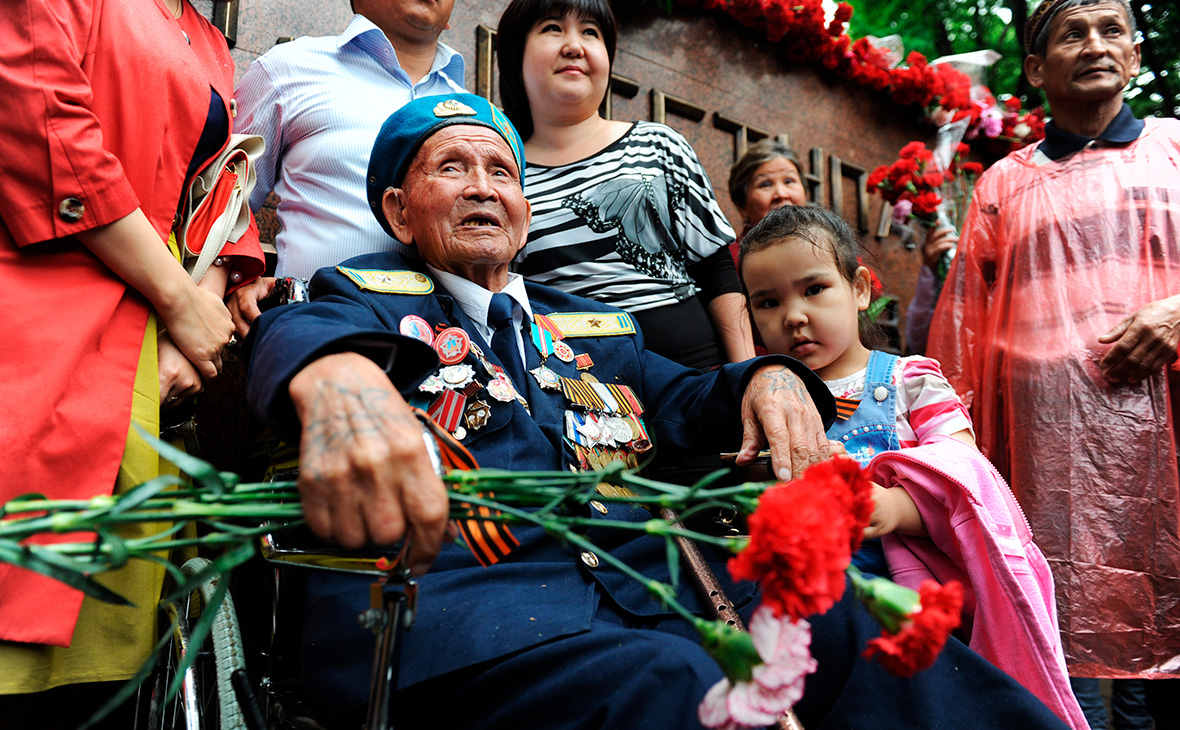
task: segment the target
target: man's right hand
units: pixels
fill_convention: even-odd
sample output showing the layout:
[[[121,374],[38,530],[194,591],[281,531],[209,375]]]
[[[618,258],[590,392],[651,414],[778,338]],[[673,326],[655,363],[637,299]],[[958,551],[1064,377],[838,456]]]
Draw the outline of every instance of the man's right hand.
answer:
[[[355,549],[368,543],[389,544],[407,537],[411,540],[410,567],[415,575],[425,573],[440,550],[448,520],[449,502],[446,488],[433,469],[423,440],[421,424],[382,370],[369,359],[354,353],[339,353],[320,358],[301,370],[290,382],[289,392],[302,425],[298,487],[309,528],[319,537]]]
[[[240,287],[227,297],[226,304],[233,320],[236,334],[240,341],[246,337],[254,320],[261,315],[260,303],[270,295],[276,286],[277,279],[273,277],[260,277],[254,281]]]

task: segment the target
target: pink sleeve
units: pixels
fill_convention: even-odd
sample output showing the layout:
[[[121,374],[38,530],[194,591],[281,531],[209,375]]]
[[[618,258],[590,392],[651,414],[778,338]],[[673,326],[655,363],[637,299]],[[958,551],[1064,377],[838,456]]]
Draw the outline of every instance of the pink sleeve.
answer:
[[[907,357],[902,362],[901,385],[909,408],[908,417],[909,423],[920,444],[926,442],[935,434],[950,435],[966,429],[974,434],[971,421],[966,409],[954,390],[942,375],[938,362],[927,357]]]

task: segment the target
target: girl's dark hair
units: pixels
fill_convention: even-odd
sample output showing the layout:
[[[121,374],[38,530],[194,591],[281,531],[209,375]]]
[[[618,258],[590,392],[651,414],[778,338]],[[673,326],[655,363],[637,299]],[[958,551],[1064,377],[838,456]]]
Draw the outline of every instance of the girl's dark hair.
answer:
[[[862,249],[857,236],[844,220],[820,205],[811,203],[801,206],[788,205],[773,209],[744,235],[740,243],[739,278],[748,255],[768,248],[789,238],[797,238],[810,244],[819,250],[833,253],[838,271],[852,285],[855,281],[856,272],[861,264],[859,259]],[[861,341],[867,347],[880,349],[889,342],[881,326],[861,316]]]
[[[841,218],[825,208],[814,203],[800,206],[782,206],[772,210],[757,224],[748,231],[740,242],[740,262],[743,263],[748,255],[767,248],[788,238],[799,238],[824,251],[833,251],[839,272],[849,283],[853,283],[859,263],[860,245],[856,236],[848,224]]]
[[[751,145],[731,168],[728,183],[728,189],[732,202],[739,208],[745,208],[751,180],[760,166],[775,159],[782,158],[792,163],[802,180],[803,167],[797,153],[787,145],[775,138],[768,138]]]
[[[538,21],[550,17],[564,17],[569,14],[592,20],[598,24],[612,68],[616,48],[617,30],[615,18],[607,0],[513,0],[501,15],[497,32],[497,56],[500,96],[505,114],[515,127],[523,140],[528,140],[534,130],[530,107],[523,80],[523,56],[528,35]]]

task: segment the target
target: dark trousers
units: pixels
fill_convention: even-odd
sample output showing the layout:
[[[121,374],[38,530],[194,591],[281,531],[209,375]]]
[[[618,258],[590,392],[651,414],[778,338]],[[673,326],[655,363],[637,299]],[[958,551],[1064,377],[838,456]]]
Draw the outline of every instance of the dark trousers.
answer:
[[[638,626],[609,607],[602,606],[589,632],[552,641],[506,658],[446,675],[403,691],[394,701],[399,730],[421,728],[587,730],[606,727],[612,730],[699,729],[695,711],[706,690],[723,674],[694,638],[691,628],[679,619]],[[1052,712],[1019,684],[956,640],[951,640],[934,667],[910,679],[896,678],[860,656],[868,639],[879,634],[879,628],[848,591],[843,600],[825,615],[814,618],[812,650],[820,669],[808,679],[805,696],[796,708],[806,730],[905,728],[1066,728]]]

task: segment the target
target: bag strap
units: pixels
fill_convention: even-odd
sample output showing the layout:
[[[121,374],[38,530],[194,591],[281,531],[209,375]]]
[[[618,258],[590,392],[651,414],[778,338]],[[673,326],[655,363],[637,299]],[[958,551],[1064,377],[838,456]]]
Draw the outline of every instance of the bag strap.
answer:
[[[199,283],[209,268],[221,253],[244,207],[248,209],[250,193],[256,181],[255,161],[266,148],[262,136],[250,134],[231,134],[225,149],[212,160],[194,180],[188,192],[185,223],[181,228],[182,232],[187,232],[188,222],[201,197],[211,194],[222,171],[235,155],[239,157],[244,153],[245,159],[235,163],[239,173],[238,188],[231,197],[224,211],[218,217],[219,225],[214,226],[203,245],[191,272],[193,280]],[[187,242],[183,239],[179,241],[182,254],[186,250]]]

